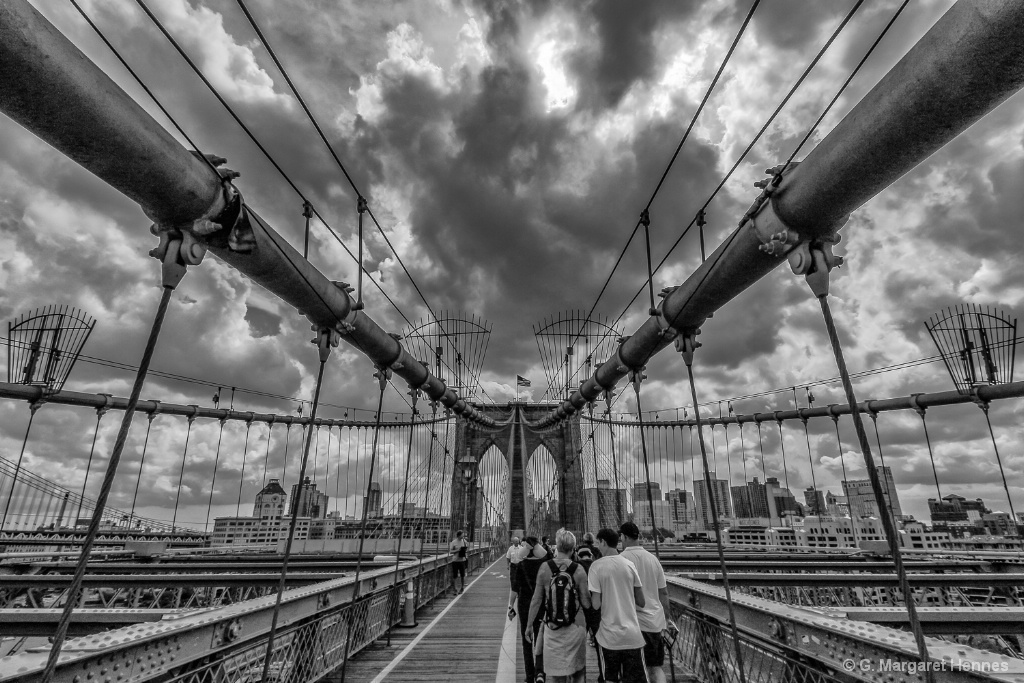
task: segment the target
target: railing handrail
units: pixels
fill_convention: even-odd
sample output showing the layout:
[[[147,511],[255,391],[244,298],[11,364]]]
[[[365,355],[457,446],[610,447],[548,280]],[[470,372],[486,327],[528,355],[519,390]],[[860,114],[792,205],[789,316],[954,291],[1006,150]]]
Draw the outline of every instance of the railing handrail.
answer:
[[[161,659],[166,659],[166,668],[151,670],[154,676],[210,655],[220,650],[266,636],[276,601],[275,594],[222,607],[202,609],[167,616],[159,622],[140,624],[67,641],[57,668],[55,681],[85,680],[91,668],[115,655],[130,663],[141,653],[160,653]],[[353,602],[355,576],[348,576],[319,584],[288,589],[282,595],[279,620],[280,627],[285,628],[331,607],[336,608]],[[393,565],[365,572],[360,577],[359,601],[370,599],[416,577],[421,561],[411,560],[401,564],[397,576]],[[0,682],[32,681],[44,668],[49,648],[45,647],[0,659]],[[439,568],[451,563],[453,555],[440,554],[422,559],[424,570]],[[491,548],[482,548],[470,552],[471,557],[490,555]]]

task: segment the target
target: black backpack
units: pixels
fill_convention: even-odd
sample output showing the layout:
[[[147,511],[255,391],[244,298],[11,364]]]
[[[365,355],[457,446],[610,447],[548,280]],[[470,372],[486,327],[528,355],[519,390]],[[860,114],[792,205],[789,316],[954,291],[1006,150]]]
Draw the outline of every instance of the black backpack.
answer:
[[[578,590],[574,577],[575,572],[578,566],[576,562],[571,562],[566,569],[561,569],[553,559],[547,563],[553,575],[545,597],[545,613],[544,620],[550,628],[556,629],[573,624],[580,607]]]

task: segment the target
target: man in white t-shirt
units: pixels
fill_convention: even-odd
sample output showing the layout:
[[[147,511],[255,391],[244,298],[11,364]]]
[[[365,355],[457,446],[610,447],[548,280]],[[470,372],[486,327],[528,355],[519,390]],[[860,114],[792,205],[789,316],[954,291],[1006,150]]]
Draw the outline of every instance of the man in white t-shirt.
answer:
[[[597,534],[597,546],[603,556],[592,564],[588,576],[588,586],[592,596],[593,608],[600,610],[601,619],[596,638],[604,664],[603,668],[605,680],[626,683],[646,683],[647,679],[643,657],[644,640],[637,616],[637,609],[645,607],[645,599],[642,583],[634,565],[618,554],[619,533],[612,529],[602,529]]]
[[[640,533],[638,526],[632,522],[625,522],[619,527],[623,548],[621,556],[633,563],[642,582],[645,599],[645,606],[637,610],[637,616],[645,643],[644,648],[644,658],[650,683],[666,683],[666,678],[663,669],[665,654],[663,633],[668,627],[666,615],[670,613],[667,585],[663,568],[658,558],[641,546],[639,539]]]
[[[514,566],[520,562],[523,558],[523,549],[520,538],[517,536],[512,537],[512,543],[506,553],[507,566],[510,580],[510,585],[512,580],[512,574],[514,570]]]

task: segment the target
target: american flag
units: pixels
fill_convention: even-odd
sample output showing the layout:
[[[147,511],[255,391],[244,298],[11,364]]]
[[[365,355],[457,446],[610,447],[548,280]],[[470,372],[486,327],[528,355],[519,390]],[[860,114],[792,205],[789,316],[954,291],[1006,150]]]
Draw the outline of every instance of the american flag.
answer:
[[[522,387],[531,387],[531,381],[521,376],[517,375],[517,386]]]

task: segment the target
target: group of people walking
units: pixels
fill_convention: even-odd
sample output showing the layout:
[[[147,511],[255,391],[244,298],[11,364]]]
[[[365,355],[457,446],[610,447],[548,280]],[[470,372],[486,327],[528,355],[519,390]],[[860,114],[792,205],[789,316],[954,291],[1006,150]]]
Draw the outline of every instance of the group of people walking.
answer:
[[[511,586],[508,619],[518,618],[528,683],[581,683],[586,679],[586,647],[591,641],[597,648],[600,681],[664,683],[665,637],[674,638],[674,625],[667,618],[669,604],[664,572],[657,558],[641,546],[638,526],[628,521],[617,530],[606,527],[595,534],[586,533],[578,546],[575,534],[563,528],[556,533],[554,547],[548,547],[547,538],[515,538],[507,554]]]

